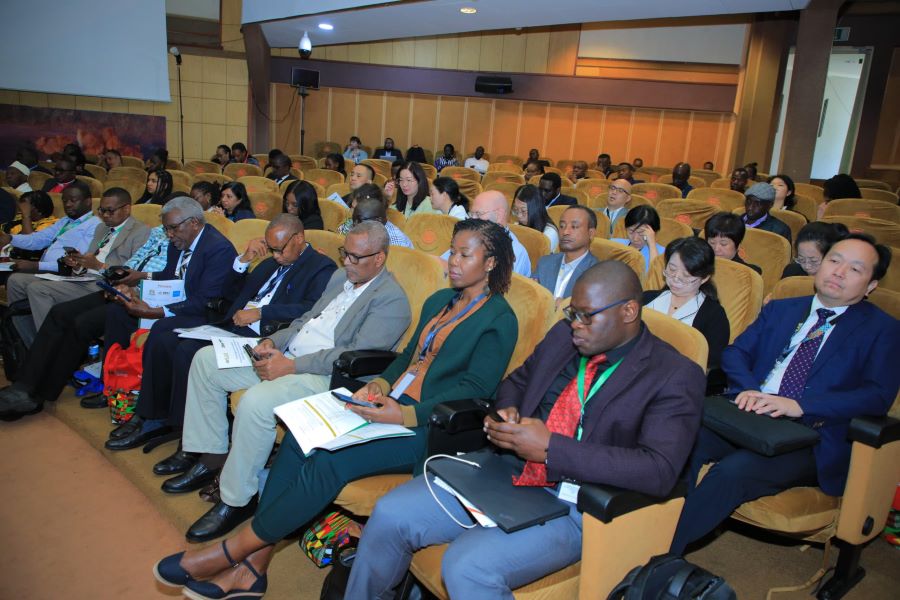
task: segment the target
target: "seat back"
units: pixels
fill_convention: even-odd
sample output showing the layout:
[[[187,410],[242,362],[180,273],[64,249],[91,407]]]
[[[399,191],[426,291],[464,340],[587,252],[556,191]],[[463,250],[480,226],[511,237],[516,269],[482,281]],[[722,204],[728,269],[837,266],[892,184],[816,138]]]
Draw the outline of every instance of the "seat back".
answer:
[[[710,182],[710,187],[724,189],[730,189],[730,177],[721,177]]]
[[[276,192],[270,191],[256,191],[249,194],[251,206],[255,216],[259,219],[270,221],[282,212],[283,205],[282,196]]]
[[[405,214],[392,207],[387,209],[387,215],[388,221],[403,231],[405,229],[406,221]]]
[[[773,212],[774,216],[786,224],[790,228],[792,236],[791,240],[796,240],[800,231],[808,222],[804,215],[793,210],[781,210]],[[743,214],[743,209],[738,213],[735,211],[738,214]]]
[[[441,175],[452,178],[457,181],[462,180],[467,180],[481,183],[481,174],[471,168],[456,166],[448,166],[441,171]]]
[[[132,206],[131,210],[131,214],[135,219],[151,228],[161,225],[161,212],[162,206],[153,204],[140,204]]]
[[[121,158],[123,166],[128,166],[137,168],[144,169],[144,160],[139,157],[123,155]]]
[[[667,199],[682,199],[682,193],[680,189],[672,185],[664,183],[640,183],[632,186],[632,194],[643,196],[652,202],[656,204],[660,201]]]
[[[511,172],[503,171],[488,171],[481,179],[481,184],[484,189],[493,189],[494,184],[513,184],[517,186],[525,185],[525,178],[520,171]]]
[[[100,181],[105,181],[107,176],[107,172],[105,168],[94,164],[87,163],[83,166],[90,174],[94,178]]]
[[[352,215],[348,208],[330,200],[324,199],[319,202],[320,211],[323,221],[323,225],[325,230],[336,233],[340,224],[347,220]]]
[[[88,185],[90,189],[92,197],[97,198],[101,197],[104,187],[103,182],[92,177],[77,175],[76,179]]]
[[[344,245],[345,237],[329,231],[319,230],[311,230],[307,229],[304,234],[306,240],[319,252],[330,258],[341,268],[342,263],[338,249]]]
[[[532,272],[536,271],[538,259],[551,253],[549,240],[543,233],[531,228],[517,224],[510,224],[509,229],[518,239],[527,251],[530,259]]]
[[[680,353],[697,364],[706,372],[708,357],[708,344],[702,333],[698,330],[658,311],[645,309],[641,312],[642,320],[654,335],[673,346]]]
[[[146,186],[144,182],[131,179],[116,179],[108,178],[104,183],[103,190],[104,192],[112,188],[117,187],[127,190],[132,199],[132,203],[136,202],[144,193],[146,189]]]
[[[192,175],[186,171],[178,170],[168,170],[168,171],[172,177],[174,184],[180,184],[186,186],[189,190],[193,184],[194,180]]]
[[[692,228],[688,225],[672,219],[666,218],[660,218],[661,227],[656,236],[657,241],[660,245],[667,246],[671,241],[685,237],[690,237],[694,235]]]
[[[688,184],[695,189],[708,187],[707,179],[697,176],[691,175],[688,180]],[[659,175],[656,180],[657,183],[672,184],[673,178],[671,173]]]
[[[33,190],[41,190],[43,187],[46,181],[53,176],[50,174],[35,170],[31,172],[28,178],[28,182]]]
[[[773,289],[770,296],[772,300],[808,296],[815,293],[813,276],[794,276],[780,280]],[[867,296],[867,300],[896,319],[900,319],[900,292],[883,288],[880,284],[874,291]]]
[[[226,183],[234,180],[230,177],[221,173],[200,172],[193,175],[194,182],[205,181],[218,184],[220,186]]]
[[[224,174],[235,179],[239,179],[248,176],[262,176],[263,174],[261,167],[248,163],[231,163],[226,165],[222,171]]]
[[[509,182],[495,181],[482,187],[486,190],[495,190],[501,192],[506,199],[511,210],[513,205],[515,192],[522,184],[515,182]]]
[[[274,180],[261,176],[243,176],[237,180],[244,185],[248,193],[252,195],[255,192],[269,192],[278,193],[279,189],[278,185]]]
[[[315,158],[304,155],[290,154],[289,156],[292,162],[292,167],[302,171],[310,169],[314,169],[318,166]]]
[[[591,252],[599,261],[608,260],[615,260],[623,262],[631,268],[637,275],[639,279],[643,279],[644,275],[644,260],[643,256],[639,251],[620,243],[601,238],[595,237],[591,243]]]
[[[891,203],[876,199],[864,199],[848,198],[846,199],[836,199],[831,201],[826,205],[824,215],[828,217],[853,216],[879,219],[892,222],[900,225],[900,207],[895,203]]]
[[[864,179],[856,178],[855,181],[857,185],[861,191],[865,188],[872,189],[876,189],[888,191],[892,190],[891,186],[887,183],[879,180],[868,179]],[[868,196],[863,195],[864,198]]]
[[[676,198],[674,199],[666,199],[659,202],[656,207],[657,211],[661,217],[670,218],[690,226],[695,229],[702,229],[707,219],[714,214],[719,211],[717,207],[702,201]]]
[[[182,170],[191,174],[196,175],[200,173],[222,173],[223,170],[220,164],[210,161],[201,161],[190,161],[185,164]]]
[[[805,183],[795,183],[795,194],[800,194],[811,198],[818,203],[823,202],[824,200],[824,189],[821,187],[816,185]]]
[[[416,249],[435,256],[439,256],[449,249],[454,227],[458,220],[448,215],[436,214],[415,214],[408,219],[404,227],[404,232],[410,239]]]
[[[511,164],[517,166],[520,170],[525,161],[521,157],[514,155],[498,155],[492,162],[491,164]]]
[[[365,164],[371,166],[376,173],[381,175],[387,179],[391,178],[391,170],[392,162],[384,159],[376,159],[371,158],[362,160],[360,164]]]
[[[721,174],[717,172],[711,170],[697,169],[692,169],[692,176],[700,177],[706,181],[706,186],[708,186],[714,181],[721,178]]]
[[[348,183],[337,183],[331,185],[326,188],[325,193],[325,197],[329,197],[333,194],[336,194],[342,198],[350,193],[350,188]]]
[[[208,223],[226,237],[229,237],[234,224],[233,222],[223,215],[218,213],[205,213],[205,218]],[[242,252],[246,248],[242,248],[237,251]]]
[[[522,174],[522,163],[515,164],[506,162],[491,162],[486,173],[504,172],[502,173]]]
[[[387,268],[395,277],[403,289],[409,301],[412,316],[410,326],[400,339],[397,348],[402,351],[410,340],[419,322],[422,307],[426,299],[440,289],[447,287],[448,283],[444,275],[444,269],[438,258],[415,249],[393,246],[389,250],[387,261]]]
[[[316,183],[324,189],[333,184],[346,182],[344,176],[334,170],[316,168],[303,171],[304,180]]]
[[[861,195],[863,199],[876,200],[887,202],[896,206],[898,202],[898,195],[890,190],[871,188],[860,187]]]
[[[328,154],[335,153],[342,154],[342,147],[340,143],[331,141],[321,141],[314,144],[314,158],[323,158]]]
[[[801,214],[810,222],[812,222],[818,219],[818,206],[821,202],[817,201],[810,197],[795,193],[795,204],[793,210]]]
[[[607,179],[591,178],[586,178],[578,181],[575,185],[575,189],[586,193],[589,199],[601,195],[608,195],[609,182]]]
[[[747,227],[744,238],[739,248],[739,254],[746,262],[760,266],[762,270],[763,288],[764,295],[768,294],[779,280],[784,269],[790,262],[792,254],[790,245],[786,239],[780,235],[770,232]]]
[[[264,238],[265,231],[270,222],[262,219],[243,219],[233,224],[227,236],[239,254],[245,251],[250,240],[260,238]],[[254,266],[258,261],[254,261]]]
[[[606,214],[599,210],[593,209],[597,218],[597,227],[594,239],[600,238],[603,239],[609,239],[610,222]]]
[[[516,315],[518,323],[518,337],[515,349],[506,370],[506,375],[518,368],[533,351],[535,346],[540,342],[554,323],[555,301],[552,295],[548,290],[532,279],[513,273],[510,288],[505,297]]]
[[[835,223],[843,223],[851,231],[861,231],[870,234],[880,243],[888,245],[895,248],[900,248],[900,225],[887,221],[879,219],[856,216],[826,216],[819,220],[824,222]]]
[[[460,191],[470,200],[474,198],[483,191],[482,185],[477,181],[469,179],[461,179],[457,180]]]
[[[706,202],[720,210],[730,212],[745,205],[745,196],[739,192],[730,189],[706,187],[701,188],[696,188],[690,191],[686,199]]]

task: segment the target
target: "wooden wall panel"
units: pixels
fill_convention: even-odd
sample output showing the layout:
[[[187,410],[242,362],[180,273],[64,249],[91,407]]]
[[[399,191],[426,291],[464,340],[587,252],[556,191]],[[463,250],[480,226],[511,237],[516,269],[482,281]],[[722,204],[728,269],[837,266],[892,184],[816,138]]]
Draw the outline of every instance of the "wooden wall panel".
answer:
[[[522,102],[521,121],[518,130],[518,140],[516,146],[517,150],[515,154],[519,156],[524,160],[527,156],[530,149],[536,147],[541,148],[547,132],[547,103]]]
[[[447,143],[452,144],[459,153],[468,152],[463,146],[463,138],[465,111],[465,98],[455,97],[441,97],[440,102],[440,114],[437,121],[438,125],[437,132],[437,142],[436,146],[442,146]]]
[[[688,133],[691,127],[691,112],[665,111],[663,117],[660,134],[660,143],[656,145],[656,156],[651,158],[652,164],[669,166],[685,160],[688,142]],[[701,163],[693,167],[698,168],[702,167]]]
[[[567,159],[571,153],[573,138],[573,127],[576,107],[571,105],[557,105],[551,104],[548,116],[548,133],[545,144],[540,147],[541,155],[545,155],[555,160]]]
[[[631,127],[632,111],[627,109],[607,107],[605,116],[603,137],[600,146],[600,152],[608,153],[614,162],[633,159],[630,155],[626,159],[629,143],[629,132]]]
[[[894,48],[879,120],[879,126],[875,141],[871,163],[874,168],[898,168],[900,164],[900,49]]]
[[[385,126],[385,132],[384,137],[393,137],[396,146],[402,149],[405,155],[406,150],[410,145],[410,140],[409,115],[410,95],[390,92],[386,93],[387,101],[387,107],[384,118]]]
[[[627,157],[623,160],[631,161],[636,157],[641,157],[646,165],[653,164],[655,153],[659,138],[661,111],[655,110],[635,110],[632,127],[630,134],[630,143],[627,152]]]
[[[722,116],[717,114],[694,113],[690,136],[688,140],[689,145],[686,151],[688,161],[694,168],[702,168],[704,162],[712,161],[720,172],[726,168],[717,162],[716,151],[716,140]]]
[[[510,33],[502,36],[502,40],[503,46],[501,64],[501,71],[508,73],[525,71],[526,37],[520,33]]]
[[[330,122],[330,140],[346,145],[350,136],[356,134],[358,116],[357,91],[338,88],[331,88],[331,106],[332,116]]]
[[[494,113],[493,122],[487,124],[492,131],[492,154],[498,155],[503,154],[518,154],[515,133],[518,127],[519,119],[519,102],[495,100],[494,105]]]
[[[411,143],[416,144],[424,148],[431,149],[438,147],[439,142],[436,138],[436,124],[438,97],[416,94],[414,100],[412,118],[412,134]]]
[[[479,60],[479,70],[484,71],[501,71],[503,48],[503,40],[502,36],[483,36],[481,40],[481,44]]]
[[[599,152],[603,114],[603,107],[579,106],[573,150],[571,156],[561,158],[580,159],[589,163],[594,161]]]
[[[464,142],[466,151],[473,151],[475,147],[479,145],[483,146],[488,153],[499,154],[493,147],[491,135],[491,118],[493,102],[489,99],[475,98],[468,98],[465,105],[466,113],[466,120],[464,126]]]
[[[375,148],[383,142],[382,126],[384,93],[379,91],[359,91],[359,111],[358,126],[355,133],[361,139],[363,144]]]

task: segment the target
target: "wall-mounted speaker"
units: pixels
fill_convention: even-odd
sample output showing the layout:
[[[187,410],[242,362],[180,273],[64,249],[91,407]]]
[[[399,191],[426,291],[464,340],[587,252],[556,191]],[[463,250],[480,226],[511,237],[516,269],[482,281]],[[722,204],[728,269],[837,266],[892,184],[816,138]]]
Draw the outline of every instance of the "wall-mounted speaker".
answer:
[[[294,87],[304,87],[314,89],[319,89],[319,71],[294,67],[296,68],[292,68],[291,81],[291,85]]]
[[[488,94],[508,94],[512,92],[512,82],[509,77],[497,76],[477,76],[475,83],[475,91]]]

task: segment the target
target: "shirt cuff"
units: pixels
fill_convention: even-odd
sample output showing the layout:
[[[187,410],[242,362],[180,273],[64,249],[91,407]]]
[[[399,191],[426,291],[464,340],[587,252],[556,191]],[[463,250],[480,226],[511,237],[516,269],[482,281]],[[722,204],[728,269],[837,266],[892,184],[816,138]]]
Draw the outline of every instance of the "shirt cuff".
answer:
[[[240,261],[240,255],[234,259],[233,265],[233,269],[235,272],[242,273],[246,272],[249,267],[252,263],[244,263]]]
[[[174,313],[171,312],[168,308],[169,307],[163,307],[165,317],[170,317],[174,316]]]
[[[405,405],[401,405],[402,425],[406,427],[418,427],[418,422],[417,417],[415,411],[415,406]]]

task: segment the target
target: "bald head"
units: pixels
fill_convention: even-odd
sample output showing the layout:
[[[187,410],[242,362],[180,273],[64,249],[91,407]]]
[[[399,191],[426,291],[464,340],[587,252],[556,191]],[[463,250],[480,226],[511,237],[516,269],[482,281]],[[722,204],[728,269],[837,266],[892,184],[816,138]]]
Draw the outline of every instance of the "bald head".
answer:
[[[576,285],[584,285],[592,289],[591,296],[603,305],[623,299],[632,299],[639,303],[642,298],[642,288],[639,279],[634,271],[623,262],[615,260],[606,260],[598,263],[583,273],[577,281]]]
[[[631,195],[632,185],[627,179],[617,179],[609,186],[608,193],[607,206],[611,209],[619,209],[629,202]]]
[[[494,190],[489,190],[478,194],[473,201],[469,212],[479,218],[491,221],[506,228],[508,223],[509,211],[509,205],[505,197],[501,192]]]
[[[571,300],[571,308],[589,316],[587,324],[576,319],[571,322],[574,344],[583,356],[593,356],[623,345],[640,333],[642,291],[639,279],[632,269],[621,261],[607,260],[598,263],[583,273],[575,284]]]

